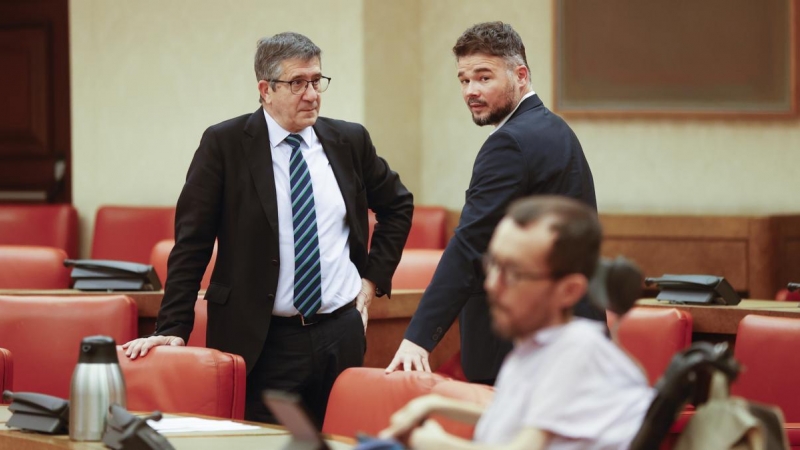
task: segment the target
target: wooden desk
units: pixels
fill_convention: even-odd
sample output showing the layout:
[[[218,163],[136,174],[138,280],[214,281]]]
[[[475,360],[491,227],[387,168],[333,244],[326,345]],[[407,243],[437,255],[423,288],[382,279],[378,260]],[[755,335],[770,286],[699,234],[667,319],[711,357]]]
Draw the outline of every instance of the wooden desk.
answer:
[[[368,367],[386,367],[396,351],[422,295],[423,290],[394,290],[391,300],[385,296],[374,299],[369,311],[370,316],[367,332],[367,349],[364,365]],[[139,324],[139,336],[151,334],[154,330],[155,322],[163,295],[163,291],[151,292],[87,292],[72,290],[0,290],[0,295],[98,295],[121,294],[128,296],[134,300],[138,306]],[[446,334],[430,356],[430,364],[434,370],[459,350],[460,346],[458,323],[456,322]]]
[[[796,318],[800,319],[800,302],[782,302],[771,300],[743,300],[736,306],[677,305],[651,299],[642,299],[637,302],[636,306],[675,308],[688,312],[693,318],[693,340],[708,340],[716,342],[722,340],[734,340],[736,335],[739,323],[743,317],[749,314]]]
[[[248,450],[281,449],[290,441],[290,435],[283,427],[247,422],[262,427],[257,430],[201,433],[180,433],[165,435],[170,443],[178,450],[212,450],[225,449]],[[107,449],[101,442],[76,442],[70,441],[68,436],[53,436],[42,434],[24,432],[7,428],[5,424],[11,415],[6,405],[0,405],[0,450],[53,450],[60,449],[83,450]],[[333,450],[352,449],[353,440],[343,437],[334,437],[326,440]]]

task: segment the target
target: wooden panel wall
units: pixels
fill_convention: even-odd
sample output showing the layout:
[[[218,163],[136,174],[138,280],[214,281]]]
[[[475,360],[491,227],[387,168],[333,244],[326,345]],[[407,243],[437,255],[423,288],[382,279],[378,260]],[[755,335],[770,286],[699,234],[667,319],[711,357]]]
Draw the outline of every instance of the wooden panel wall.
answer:
[[[800,283],[800,216],[717,216],[627,215],[601,214],[600,218],[604,231],[603,256],[612,257],[623,255],[635,261],[648,277],[657,277],[666,273],[689,274],[707,274],[724,276],[736,290],[750,298],[770,299],[791,280]],[[450,237],[458,223],[459,211],[449,211]]]

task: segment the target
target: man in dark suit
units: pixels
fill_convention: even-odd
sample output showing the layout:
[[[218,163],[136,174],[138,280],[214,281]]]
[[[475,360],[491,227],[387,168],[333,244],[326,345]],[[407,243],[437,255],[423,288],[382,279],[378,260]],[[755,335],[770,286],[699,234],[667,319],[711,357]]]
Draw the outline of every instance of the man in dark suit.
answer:
[[[275,419],[262,403],[261,392],[270,388],[298,393],[321,426],[332,383],[342,370],[363,364],[368,307],[374,295],[390,294],[392,277],[410,228],[413,207],[412,196],[384,160],[377,156],[367,131],[359,124],[318,117],[322,93],[331,79],[321,75],[321,50],[305,36],[294,33],[282,33],[259,41],[255,59],[255,69],[262,108],[206,129],[191,165],[176,208],[176,242],[169,259],[167,281],[155,335],[126,343],[126,355],[133,359],[157,345],[185,345],[193,325],[195,300],[216,239],[218,243],[218,257],[205,298],[208,302],[207,346],[243,356],[247,366],[246,419],[275,423]],[[378,223],[368,252],[368,208],[375,211]]]
[[[428,356],[458,316],[460,325],[462,368],[470,381],[493,384],[505,355],[510,351],[512,344],[495,336],[491,330],[491,320],[484,289],[481,262],[493,231],[511,202],[518,198],[534,194],[564,195],[580,200],[597,210],[592,175],[577,137],[565,122],[546,108],[531,87],[530,73],[522,40],[510,25],[499,22],[477,24],[465,31],[454,47],[462,93],[476,125],[492,125],[497,126],[478,153],[458,226],[444,253],[430,284],[424,294],[393,360],[387,368],[387,373],[397,369],[430,371]],[[584,298],[576,307],[576,315],[605,321],[605,313],[595,309]]]

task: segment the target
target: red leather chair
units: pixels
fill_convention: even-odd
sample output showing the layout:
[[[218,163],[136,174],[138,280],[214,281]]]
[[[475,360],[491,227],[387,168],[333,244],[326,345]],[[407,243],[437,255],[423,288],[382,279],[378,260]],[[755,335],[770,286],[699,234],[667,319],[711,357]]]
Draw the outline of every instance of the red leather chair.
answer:
[[[449,380],[437,384],[433,387],[431,393],[469,402],[485,407],[490,403],[494,395],[494,388],[486,385],[454,380]],[[465,439],[472,439],[475,426],[443,417],[434,416],[444,429],[450,433]]]
[[[791,292],[784,288],[780,290],[776,293],[775,300],[780,301],[800,301],[800,291],[795,291]]]
[[[70,258],[78,258],[78,223],[77,212],[73,206],[65,204],[42,205],[36,204],[0,204],[0,245],[22,245],[45,246],[59,248],[65,251]]]
[[[634,307],[621,319],[616,333],[619,344],[635,358],[644,368],[651,385],[655,384],[669,364],[674,354],[686,348],[691,345],[692,333],[692,318],[688,313],[674,308],[656,308]],[[609,314],[609,326],[613,331],[617,320],[613,315]]]
[[[434,385],[447,379],[439,375],[421,372],[405,372],[401,371],[385,374],[383,368],[350,368],[341,373],[334,384],[329,400],[323,426],[323,432],[345,436],[355,437],[358,432],[374,435],[388,426],[391,415],[416,397],[430,393]]]
[[[149,264],[151,249],[161,240],[174,238],[174,225],[175,207],[169,207],[103,206],[98,209],[95,219],[91,258],[128,261]]]
[[[786,422],[800,423],[800,387],[797,380],[797,375],[800,371],[800,360],[793,355],[800,346],[800,319],[754,315],[747,315],[739,324],[734,351],[734,356],[745,368],[732,385],[731,390],[732,395],[740,396],[755,401],[779,406],[783,411]]]
[[[153,247],[150,254],[149,263],[153,266],[161,281],[162,285],[166,285],[167,273],[167,266],[169,255],[175,243],[174,239],[165,239],[156,243]],[[207,289],[210,281],[217,255],[217,245],[215,244],[211,258],[201,282],[201,289]]]
[[[412,219],[412,223],[408,238],[405,247],[407,249],[445,249],[447,242],[447,211],[444,207],[438,206],[415,206]],[[375,215],[371,210],[369,213],[369,233],[371,237],[376,221]]]
[[[441,249],[413,249],[405,248],[400,261],[391,282],[394,289],[425,289],[429,285],[443,252]]]
[[[62,264],[67,257],[66,252],[59,248],[35,246],[18,246],[0,245],[0,289],[69,289],[71,280],[69,269]]]
[[[78,359],[80,342],[84,337],[92,335],[108,335],[120,344],[137,337],[137,307],[133,300],[123,295],[87,295],[78,296],[0,296],[0,344],[13,353],[15,362],[14,367],[15,388],[20,391],[30,391],[68,398],[71,376]]]
[[[2,403],[2,392],[5,390],[13,390],[13,361],[11,351],[0,347],[0,403]]]
[[[156,410],[173,413],[186,413],[236,419],[244,419],[246,379],[246,366],[241,356],[223,352],[210,348],[161,346],[151,349],[146,356],[131,360],[125,356],[124,351],[118,345],[117,352],[126,385],[127,397],[127,410],[150,411]]]

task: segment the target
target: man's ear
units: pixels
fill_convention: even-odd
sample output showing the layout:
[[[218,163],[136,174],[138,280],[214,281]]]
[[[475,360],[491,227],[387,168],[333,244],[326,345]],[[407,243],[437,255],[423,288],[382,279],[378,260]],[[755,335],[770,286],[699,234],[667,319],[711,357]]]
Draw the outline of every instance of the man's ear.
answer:
[[[265,80],[258,80],[258,87],[259,93],[262,103],[267,104],[271,103],[271,98],[270,83]]]
[[[515,78],[516,83],[520,86],[527,86],[528,84],[529,72],[528,68],[524,65],[520,65],[514,70],[516,80]]]
[[[558,290],[559,290],[557,297],[561,309],[571,308],[586,294],[588,287],[588,280],[583,274],[574,273],[564,277],[559,280]]]

